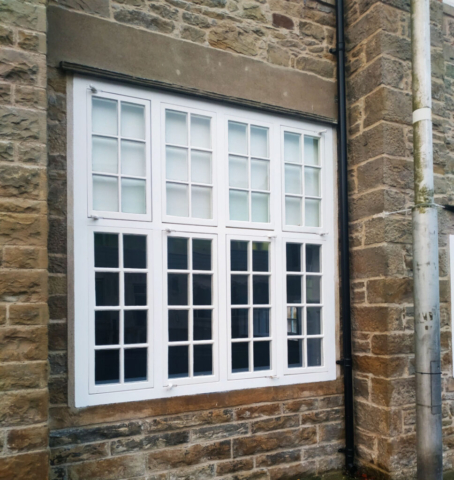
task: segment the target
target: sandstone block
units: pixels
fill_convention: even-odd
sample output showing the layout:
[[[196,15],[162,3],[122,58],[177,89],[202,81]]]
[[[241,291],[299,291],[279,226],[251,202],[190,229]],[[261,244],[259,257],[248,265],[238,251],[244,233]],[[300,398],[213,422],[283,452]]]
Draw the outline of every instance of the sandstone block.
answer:
[[[139,477],[145,473],[145,466],[144,457],[135,455],[133,456],[128,456],[112,458],[75,464],[68,466],[68,480],[118,480],[133,477]]]
[[[273,466],[281,464],[287,464],[297,462],[301,460],[301,450],[292,450],[290,451],[284,451],[280,452],[256,457],[256,463],[257,467],[266,467]]]
[[[158,471],[185,467],[194,465],[200,463],[217,460],[224,460],[230,458],[231,454],[231,448],[230,441],[227,440],[210,444],[197,444],[186,448],[180,449],[162,450],[148,454],[148,471]]]
[[[237,29],[234,25],[219,25],[211,30],[208,37],[208,42],[213,48],[217,48],[249,56],[255,56],[258,54],[258,50],[256,40],[250,35],[241,30]]]
[[[43,269],[47,268],[47,252],[45,248],[29,247],[12,247],[6,246],[3,251],[3,265],[5,268],[22,269]]]
[[[37,200],[41,200],[44,198],[46,181],[44,170],[36,168],[29,168],[12,165],[0,165],[0,195],[6,197],[19,197]]]
[[[377,334],[372,337],[372,353],[378,355],[386,355],[409,354],[414,352],[414,337],[413,333],[393,333],[389,334]]]
[[[10,142],[2,142],[4,141],[0,142],[0,160],[2,161],[6,161],[10,162],[14,161],[14,144]]]
[[[56,323],[53,322],[49,324],[49,351],[67,350],[67,326],[65,322],[60,322]]]
[[[48,318],[48,309],[47,304],[14,304],[9,306],[9,323],[13,325],[40,325],[47,324]]]
[[[264,419],[253,422],[251,426],[251,433],[265,432],[284,429],[297,427],[299,424],[299,415],[290,415],[288,416],[284,416]]]
[[[48,404],[47,391],[43,390],[23,392],[5,393],[0,393],[0,423],[4,426],[11,426],[30,425],[34,423],[39,423],[47,421],[48,409]]]
[[[15,99],[16,105],[25,107],[30,108],[34,108],[45,109],[47,102],[45,89],[41,88],[24,86],[17,86],[15,90]]]
[[[225,475],[231,473],[236,473],[236,472],[252,470],[254,467],[254,462],[253,458],[244,458],[246,459],[232,460],[216,463],[216,475],[219,476]]]
[[[215,476],[215,465],[211,464],[212,465],[205,465],[205,466],[188,469],[178,470],[170,472],[168,476],[169,480],[196,480],[200,479],[202,480],[209,479]]]
[[[40,271],[33,270],[29,271],[15,270],[9,270],[2,272],[0,279],[0,301],[5,302],[29,302],[34,303],[46,301],[47,297],[47,275],[44,270]]]
[[[1,26],[0,29],[0,45],[8,46],[12,46],[14,43],[14,33],[12,29],[5,26]]]
[[[294,465],[290,465],[277,467],[268,469],[269,475],[270,480],[275,480],[296,479],[301,478],[305,479],[310,480],[316,470],[316,462],[305,462]]]
[[[368,127],[382,120],[399,123],[403,123],[411,125],[412,117],[412,109],[411,96],[409,93],[397,91],[386,87],[382,87],[368,95],[365,99],[365,112],[364,127]]]
[[[333,409],[317,411],[303,413],[301,416],[301,425],[314,425],[324,423],[337,421],[341,420],[342,416],[342,410],[338,408],[333,408]]]
[[[287,67],[289,66],[290,56],[286,50],[275,45],[270,44],[267,51],[268,57],[267,57],[269,62],[276,65]]]
[[[397,438],[378,438],[378,466],[389,471],[400,471],[405,468],[414,467],[416,463],[416,438],[415,434],[410,434],[412,435],[400,436]]]
[[[180,34],[181,38],[187,40],[198,43],[204,43],[206,39],[206,34],[204,31],[192,26],[186,25],[185,25],[181,27]]]
[[[241,407],[235,410],[235,416],[237,420],[250,419],[272,416],[279,415],[281,412],[280,404],[275,403],[273,404],[268,404],[252,406]]]
[[[62,353],[50,353],[49,355],[50,375],[61,375],[67,373],[67,357],[66,352]]]
[[[272,18],[272,25],[278,28],[284,28],[289,30],[293,30],[294,26],[294,24],[293,20],[289,17],[288,16],[277,13],[273,13]]]
[[[46,452],[40,452],[38,453],[34,453],[0,458],[0,480],[24,479],[31,480],[48,480],[48,456]]]
[[[0,361],[12,362],[16,361],[39,360],[47,360],[47,330],[45,326],[33,327],[18,327],[7,327],[0,329],[0,344],[2,347],[0,350]]]
[[[49,315],[50,319],[55,320],[61,320],[67,317],[67,295],[50,295],[48,300],[49,308]]]
[[[52,405],[61,404],[67,405],[68,401],[67,394],[68,388],[67,379],[66,375],[61,377],[50,377],[48,386],[49,390],[50,402]]]
[[[66,254],[67,240],[67,230],[66,221],[63,219],[55,218],[51,218],[49,221],[48,249],[49,253]]]
[[[31,450],[46,449],[48,444],[48,426],[38,426],[36,427],[32,427],[8,430],[7,441],[8,449],[13,452],[20,453]]]
[[[387,436],[391,435],[392,436],[399,434],[402,428],[401,422],[402,422],[400,410],[381,408],[359,401],[356,404],[355,416],[357,424],[367,431],[374,432]]]
[[[343,440],[345,432],[344,426],[342,422],[323,424],[319,426],[319,442],[329,442]]]
[[[39,141],[44,143],[46,140],[46,133],[45,112],[13,107],[0,106],[0,137],[5,140],[7,139],[23,141],[26,140],[30,140]],[[10,79],[4,79],[10,81]]]
[[[385,303],[392,304],[413,303],[413,291],[411,279],[407,278],[385,278],[387,279],[372,280],[368,281],[367,288],[367,297],[369,303]]]
[[[192,430],[192,436],[191,434],[192,441],[200,441],[220,439],[225,438],[243,435],[247,435],[249,432],[249,425],[246,423],[237,423],[235,424],[230,424],[215,426],[203,427],[198,429]]]
[[[174,30],[175,26],[173,22],[138,10],[131,10],[115,9],[113,13],[114,19],[119,22],[137,26],[145,28],[149,30],[164,33],[170,33]]]
[[[222,410],[216,410],[200,412],[196,412],[188,414],[154,418],[144,423],[144,430],[148,433],[163,431],[177,430],[182,428],[195,427],[203,425],[213,425],[226,423],[232,421],[233,417],[233,411],[229,409]]]
[[[310,399],[296,400],[285,403],[283,407],[285,413],[291,413],[304,412],[310,410],[314,410],[318,408],[318,399]]]
[[[387,358],[371,355],[354,355],[354,366],[357,371],[366,374],[371,374],[380,377],[400,377],[404,375],[408,367],[408,359],[401,357],[393,357]]]
[[[263,13],[260,7],[260,5],[255,4],[257,3],[252,3],[248,2],[243,4],[243,11],[240,17],[262,23],[267,22],[267,19]]]
[[[302,56],[297,58],[295,66],[298,70],[300,70],[316,74],[323,77],[330,79],[334,78],[334,66],[333,62],[325,60],[320,59],[315,57]]]
[[[118,440],[111,442],[111,452],[114,456],[122,453],[131,452],[145,451],[180,445],[183,444],[188,443],[190,438],[188,431],[178,431],[180,432],[175,432],[152,435],[147,435],[140,438]]]
[[[0,214],[0,244],[23,245],[40,245],[44,246],[46,237],[47,227],[46,217],[34,215],[21,215],[13,213]],[[15,209],[19,211],[23,210],[23,206],[15,200]]]
[[[10,363],[0,364],[0,391],[47,388],[47,364],[44,362]]]
[[[304,20],[299,22],[299,29],[301,37],[309,37],[313,38],[318,42],[323,42],[326,37],[326,33],[324,27],[316,23],[310,22]]]
[[[107,457],[109,452],[108,447],[108,442],[104,443],[99,443],[83,445],[74,445],[51,449],[50,456],[50,466],[61,465],[68,463],[75,463],[98,459],[100,458]]]
[[[414,404],[415,400],[415,380],[413,376],[408,378],[392,379],[371,378],[371,383],[372,387],[371,394],[372,401],[376,404],[382,406],[397,406],[409,404]]]
[[[398,307],[376,306],[354,306],[352,310],[352,317],[354,329],[358,331],[371,332],[381,332],[401,330],[403,326],[402,323],[402,317],[403,313],[402,309]]]

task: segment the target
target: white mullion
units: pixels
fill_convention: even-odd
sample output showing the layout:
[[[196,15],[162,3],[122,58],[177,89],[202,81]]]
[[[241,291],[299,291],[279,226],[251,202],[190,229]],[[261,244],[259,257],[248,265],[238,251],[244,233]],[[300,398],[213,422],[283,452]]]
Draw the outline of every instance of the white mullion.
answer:
[[[187,116],[188,122],[187,126],[188,130],[188,191],[189,203],[188,207],[189,209],[188,214],[188,218],[193,218],[192,211],[192,162],[191,164],[192,158],[192,150],[191,135],[191,131],[192,117],[190,112],[187,112]],[[190,241],[192,244],[192,239]]]
[[[124,373],[124,317],[125,295],[125,291],[124,270],[123,272],[124,264],[123,234],[124,233],[118,233],[119,240],[118,244],[119,252],[119,290],[119,304],[120,308],[119,323],[119,328],[120,362],[120,384],[125,384]]]
[[[193,296],[193,268],[192,237],[188,237],[188,271],[189,293],[188,304],[189,308],[188,317],[188,338],[189,342],[188,355],[189,355],[188,359],[189,363],[188,368],[188,374],[189,378],[194,378],[194,370],[193,363],[194,359],[193,348],[193,317],[194,313]]]
[[[121,144],[122,140],[121,133],[121,126],[122,106],[122,102],[118,99],[118,116],[117,120],[118,124],[118,163],[118,185],[119,197],[118,195],[119,203],[118,212],[122,214],[122,167]]]

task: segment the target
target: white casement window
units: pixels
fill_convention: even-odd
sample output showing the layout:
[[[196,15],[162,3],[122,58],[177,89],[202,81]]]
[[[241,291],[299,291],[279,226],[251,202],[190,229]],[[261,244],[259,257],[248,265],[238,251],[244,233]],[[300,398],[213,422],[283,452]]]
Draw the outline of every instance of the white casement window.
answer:
[[[68,146],[70,317],[72,322],[71,351],[74,391],[72,397],[76,407],[251,388],[333,380],[336,376],[336,302],[335,163],[332,129],[309,122],[156,91],[75,76],[68,84],[69,139]]]

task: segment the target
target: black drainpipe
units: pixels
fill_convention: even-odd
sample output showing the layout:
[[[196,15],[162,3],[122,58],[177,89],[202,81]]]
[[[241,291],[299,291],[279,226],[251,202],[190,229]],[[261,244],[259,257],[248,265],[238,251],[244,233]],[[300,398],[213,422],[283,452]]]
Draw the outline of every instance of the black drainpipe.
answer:
[[[330,51],[337,55],[338,65],[338,146],[339,168],[339,193],[340,215],[340,264],[341,286],[341,309],[343,344],[343,358],[337,362],[344,367],[345,430],[345,447],[339,450],[345,454],[345,465],[348,473],[353,474],[355,469],[354,464],[354,451],[353,386],[352,363],[351,318],[350,285],[349,223],[348,212],[348,180],[347,157],[347,129],[346,106],[345,65],[344,7],[343,0],[336,0],[336,7],[337,39],[336,48]]]

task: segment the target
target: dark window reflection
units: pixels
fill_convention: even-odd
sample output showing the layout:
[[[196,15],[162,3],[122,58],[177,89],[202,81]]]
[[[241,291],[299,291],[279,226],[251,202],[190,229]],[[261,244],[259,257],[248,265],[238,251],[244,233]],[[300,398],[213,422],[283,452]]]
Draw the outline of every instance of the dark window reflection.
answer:
[[[269,337],[270,331],[269,327],[269,323],[270,309],[266,308],[254,308],[253,313],[253,333],[254,337]]]
[[[235,373],[241,372],[245,372],[249,371],[249,355],[248,350],[249,348],[248,343],[242,342],[240,343],[232,343],[232,372]]]
[[[197,274],[193,274],[193,305],[211,305],[212,301],[212,279],[211,275]]]
[[[269,277],[261,275],[253,275],[253,301],[254,305],[269,304]]]
[[[253,271],[262,272],[269,272],[269,243],[259,242],[253,242],[252,249]]]
[[[169,310],[168,314],[169,316],[169,333],[169,341],[188,341],[188,310]]]
[[[302,303],[302,276],[288,275],[287,278],[287,303],[291,304],[294,303]]]
[[[266,370],[270,369],[270,342],[263,341],[265,342],[254,342],[253,349],[254,371]]]
[[[147,274],[143,273],[125,273],[125,305],[130,306],[140,306],[147,305]]]
[[[317,335],[321,334],[321,307],[307,307],[307,335]]]
[[[95,278],[96,306],[119,306],[119,274],[112,272],[95,272]]]
[[[120,370],[119,361],[120,356],[119,354],[119,350],[99,350],[95,352],[95,384],[101,384],[118,383],[119,381]]]
[[[303,307],[287,307],[287,331],[288,335],[302,335],[302,323]]]
[[[135,349],[125,349],[124,354],[124,368],[125,382],[143,381],[147,381],[147,348],[139,348]]]
[[[147,268],[147,259],[146,236],[140,235],[123,235],[124,265],[125,268]]]
[[[307,303],[321,303],[321,296],[320,285],[321,277],[315,276],[307,276],[306,281],[306,293]]]
[[[232,333],[231,331],[232,338],[248,338],[248,309],[237,309],[233,308],[231,311],[231,327]]]
[[[193,239],[192,248],[193,246],[193,264],[192,266],[193,270],[211,270],[211,240],[199,239]]]
[[[172,237],[168,237],[168,269],[173,269],[188,270],[188,240],[185,238]]]
[[[301,272],[301,244],[287,243],[286,246],[286,267],[288,272]]]
[[[119,311],[95,311],[95,345],[113,345],[119,343]]]
[[[306,272],[321,272],[320,255],[320,245],[306,245]]]
[[[189,373],[188,352],[188,346],[169,346],[168,364],[168,368],[169,378],[173,378],[188,377]]]
[[[231,301],[232,305],[243,305],[248,304],[248,275],[231,275]]]
[[[307,341],[308,366],[322,366],[322,340],[319,338],[309,338]]]
[[[212,363],[212,345],[194,345],[194,376],[211,375],[213,374]]]
[[[237,241],[231,240],[231,271],[248,271],[248,242],[244,241]]]
[[[193,339],[197,341],[200,340],[210,340],[212,337],[212,310],[193,310]]]
[[[95,259],[95,267],[108,268],[118,268],[119,266],[118,234],[102,233],[94,233]]]
[[[168,305],[188,305],[188,274],[172,274],[168,273]]]
[[[124,312],[124,341],[126,344],[145,343],[147,342],[147,310],[136,310],[132,311],[128,310]]]
[[[303,343],[302,340],[292,340],[288,339],[288,368],[297,368],[303,366],[303,354],[302,347]]]

